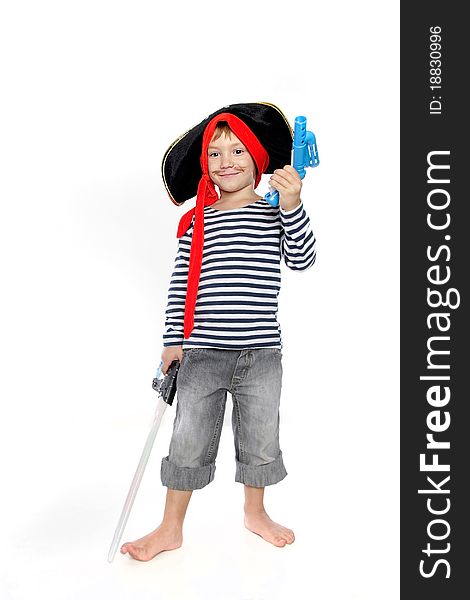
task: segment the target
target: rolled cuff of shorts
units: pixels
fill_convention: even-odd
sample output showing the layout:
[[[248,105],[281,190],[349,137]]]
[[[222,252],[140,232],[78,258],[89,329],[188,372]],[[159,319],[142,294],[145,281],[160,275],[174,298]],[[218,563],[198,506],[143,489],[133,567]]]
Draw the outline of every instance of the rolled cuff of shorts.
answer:
[[[179,467],[170,462],[167,457],[163,457],[161,464],[161,480],[163,485],[171,489],[183,491],[188,491],[202,488],[209,484],[214,479],[215,469],[215,462],[206,466],[193,468],[185,467]]]
[[[282,453],[281,451],[278,457],[275,461],[264,465],[254,466],[241,463],[236,460],[236,470],[235,481],[254,487],[263,487],[277,483],[283,479],[284,479],[287,474],[282,457]]]

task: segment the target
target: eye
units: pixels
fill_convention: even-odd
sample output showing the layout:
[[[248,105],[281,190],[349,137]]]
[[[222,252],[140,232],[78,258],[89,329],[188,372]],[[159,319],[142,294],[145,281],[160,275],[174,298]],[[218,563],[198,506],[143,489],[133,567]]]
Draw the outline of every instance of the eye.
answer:
[[[209,157],[215,157],[213,156],[218,155],[218,152],[215,151],[211,153],[210,152]]]
[[[244,152],[243,149],[236,149],[235,152],[236,153],[240,154]]]

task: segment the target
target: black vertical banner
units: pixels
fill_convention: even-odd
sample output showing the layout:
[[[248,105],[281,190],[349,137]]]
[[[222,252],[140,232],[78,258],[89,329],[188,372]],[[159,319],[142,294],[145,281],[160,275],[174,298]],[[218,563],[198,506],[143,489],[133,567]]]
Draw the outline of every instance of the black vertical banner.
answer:
[[[465,181],[470,174],[468,122],[465,92],[468,75],[468,23],[456,3],[431,2],[401,3],[401,340],[401,599],[462,599],[470,594],[469,535],[470,442],[469,395],[465,379],[470,373],[469,317],[470,219],[465,218],[470,208],[470,200]]]

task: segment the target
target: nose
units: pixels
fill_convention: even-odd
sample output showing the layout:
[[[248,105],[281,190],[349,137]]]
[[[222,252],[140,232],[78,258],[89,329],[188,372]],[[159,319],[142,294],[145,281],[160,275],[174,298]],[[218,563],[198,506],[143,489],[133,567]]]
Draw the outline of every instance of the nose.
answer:
[[[226,152],[222,152],[221,155],[221,160],[220,164],[221,168],[226,168],[233,167],[234,162],[232,153],[230,151]]]

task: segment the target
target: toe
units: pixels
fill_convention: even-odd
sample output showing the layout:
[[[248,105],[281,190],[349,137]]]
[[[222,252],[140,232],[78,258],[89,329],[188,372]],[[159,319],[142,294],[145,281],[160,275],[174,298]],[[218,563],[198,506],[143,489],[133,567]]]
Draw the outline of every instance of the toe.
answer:
[[[287,543],[291,544],[294,540],[295,539],[294,535],[292,531],[287,531],[285,536],[284,536],[287,542]]]

